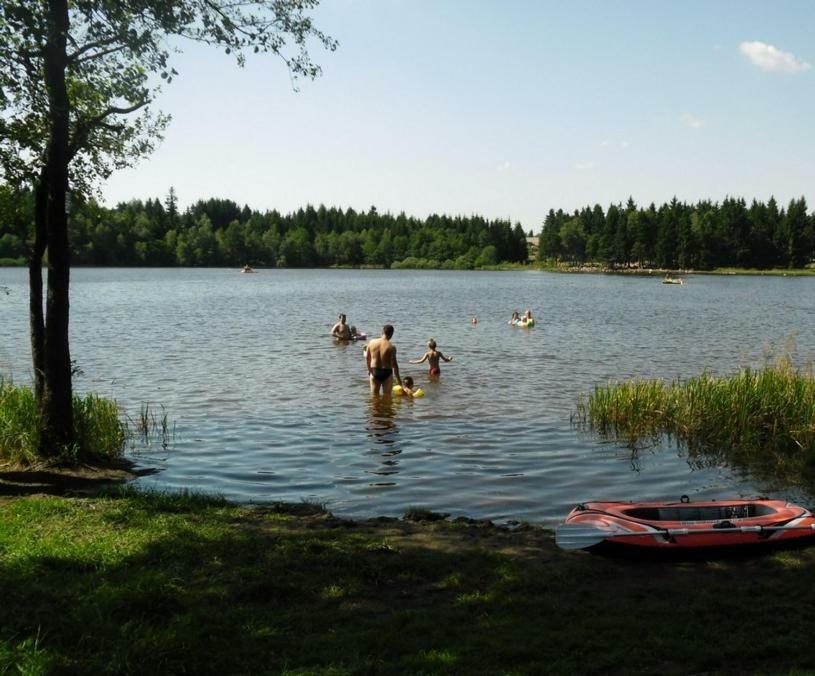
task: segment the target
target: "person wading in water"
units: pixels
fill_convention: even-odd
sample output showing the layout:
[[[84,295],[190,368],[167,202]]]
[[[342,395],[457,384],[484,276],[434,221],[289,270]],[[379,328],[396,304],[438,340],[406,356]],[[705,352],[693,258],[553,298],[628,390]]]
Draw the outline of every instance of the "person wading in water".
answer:
[[[372,394],[379,394],[381,388],[382,394],[390,396],[392,391],[394,374],[399,385],[403,385],[399,372],[396,354],[396,347],[390,341],[394,331],[394,326],[388,324],[383,327],[382,337],[371,341],[365,350],[366,360]]]

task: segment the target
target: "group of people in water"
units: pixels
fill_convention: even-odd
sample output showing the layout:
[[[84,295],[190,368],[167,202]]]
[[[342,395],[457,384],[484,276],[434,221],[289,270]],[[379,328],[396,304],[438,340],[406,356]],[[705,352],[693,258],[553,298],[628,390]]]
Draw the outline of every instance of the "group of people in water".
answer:
[[[409,376],[401,377],[396,354],[396,347],[391,341],[395,328],[387,323],[383,328],[381,336],[370,341],[363,349],[372,394],[389,396],[394,393],[410,397],[421,396],[421,390],[414,387],[414,379]],[[454,359],[445,355],[437,348],[436,341],[431,338],[427,344],[427,349],[423,356],[408,362],[412,364],[428,363],[430,376],[437,378],[440,374],[440,361],[450,362]],[[331,328],[331,335],[340,340],[345,341],[356,340],[361,334],[354,327],[347,324],[346,314],[340,314],[337,323]],[[394,378],[399,385],[394,388]]]
[[[510,325],[524,327],[533,327],[535,322],[531,312],[528,308],[523,315],[519,315],[518,311],[514,311],[511,318],[508,323]]]
[[[363,349],[372,394],[389,396],[394,393],[410,397],[421,396],[422,391],[414,386],[414,379],[409,376],[401,377],[396,354],[396,347],[391,341],[395,328],[387,323],[383,328],[381,336],[370,341]],[[437,377],[441,374],[440,362],[450,362],[454,359],[445,355],[438,349],[435,339],[431,338],[427,343],[427,350],[420,358],[408,361],[412,364],[428,363],[430,377]],[[340,341],[365,340],[367,335],[358,331],[355,326],[349,326],[346,315],[341,313],[331,330],[331,336]],[[531,311],[527,309],[522,317],[517,311],[513,312],[512,317],[508,323],[513,326],[526,327],[535,326]],[[475,326],[478,322],[478,317],[471,317],[471,323]],[[394,387],[394,378],[398,384]]]
[[[355,326],[349,326],[347,323],[347,319],[346,315],[342,313],[338,315],[338,320],[332,328],[331,333],[336,339],[345,341],[350,340],[363,340],[367,339],[367,334],[360,333]]]

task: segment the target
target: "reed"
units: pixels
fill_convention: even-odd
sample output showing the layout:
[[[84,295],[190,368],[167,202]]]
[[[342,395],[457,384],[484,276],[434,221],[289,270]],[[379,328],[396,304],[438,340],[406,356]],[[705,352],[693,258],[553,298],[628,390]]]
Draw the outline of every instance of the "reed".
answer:
[[[83,396],[74,395],[73,401],[76,444],[63,450],[55,459],[75,462],[110,459],[122,455],[129,433],[126,423],[122,420],[116,402],[91,394]],[[16,465],[30,466],[43,460],[39,452],[39,415],[33,391],[27,387],[15,386],[12,382],[0,382],[0,462]]]
[[[137,439],[142,449],[150,448],[154,443],[160,444],[165,451],[175,437],[175,423],[171,426],[164,406],[160,405],[157,411],[156,406],[147,402],[142,402],[138,415],[134,418],[127,417],[126,424],[129,439],[134,443],[134,451]]]
[[[701,463],[722,462],[789,483],[811,482],[815,477],[815,379],[811,368],[795,369],[788,356],[770,361],[761,369],[745,368],[730,376],[717,377],[705,372],[692,379],[670,381],[636,379],[626,382],[595,386],[593,393],[579,397],[573,423],[597,432],[604,438],[623,442],[634,448],[657,443],[666,436],[688,449],[691,460]]]
[[[30,465],[40,458],[37,449],[39,439],[38,422],[39,418],[33,391],[29,388],[15,387],[12,383],[0,382],[0,458],[15,464]]]

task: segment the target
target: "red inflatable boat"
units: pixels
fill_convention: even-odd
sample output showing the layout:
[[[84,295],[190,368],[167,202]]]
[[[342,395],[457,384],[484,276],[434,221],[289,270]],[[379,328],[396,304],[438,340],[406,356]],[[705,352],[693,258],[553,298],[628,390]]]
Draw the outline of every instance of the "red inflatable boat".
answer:
[[[815,518],[809,510],[786,501],[765,499],[708,501],[692,502],[685,495],[680,502],[589,502],[578,505],[571,511],[564,523],[556,529],[556,542],[562,549],[588,549],[611,543],[638,551],[653,550],[716,548],[743,545],[772,544],[815,536]]]

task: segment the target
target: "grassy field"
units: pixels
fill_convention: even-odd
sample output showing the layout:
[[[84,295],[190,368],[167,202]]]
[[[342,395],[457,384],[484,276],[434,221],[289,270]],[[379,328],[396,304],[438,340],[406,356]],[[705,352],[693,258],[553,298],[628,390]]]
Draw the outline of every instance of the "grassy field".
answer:
[[[628,561],[556,550],[549,531],[527,527],[510,531],[479,522],[382,520],[343,522],[311,506],[247,508],[196,496],[166,496],[123,491],[106,497],[70,498],[35,496],[0,499],[0,673],[181,673],[388,674],[665,673],[812,673],[815,655],[811,648],[811,610],[815,604],[815,548],[713,562]]]

